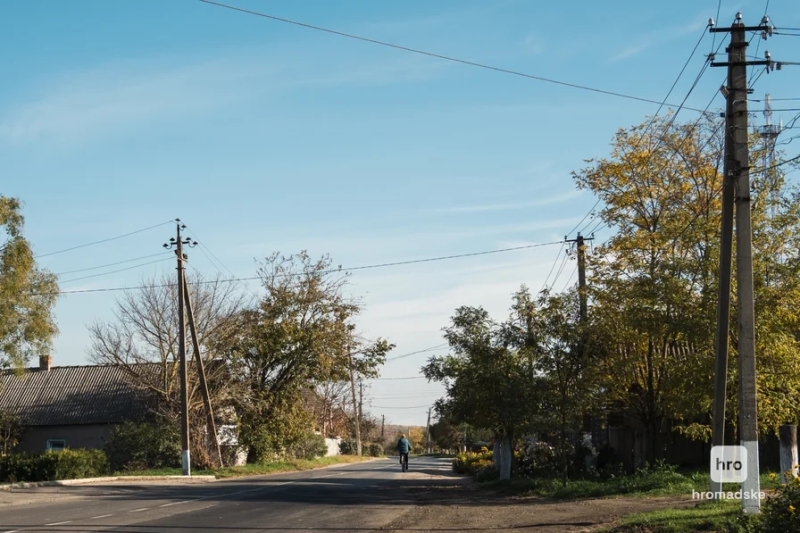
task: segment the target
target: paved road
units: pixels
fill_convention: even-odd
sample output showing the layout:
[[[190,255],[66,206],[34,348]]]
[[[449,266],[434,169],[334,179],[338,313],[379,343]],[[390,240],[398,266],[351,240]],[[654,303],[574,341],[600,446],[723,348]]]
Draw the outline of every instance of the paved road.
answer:
[[[435,458],[412,458],[410,472],[402,473],[397,462],[388,459],[334,468],[271,476],[205,483],[167,483],[149,484],[113,483],[52,488],[25,489],[7,496],[5,505],[0,504],[0,533],[23,532],[88,532],[169,533],[303,531],[371,531],[398,527],[404,516],[424,498],[430,504],[443,485],[456,484],[461,481],[450,473],[449,461]]]

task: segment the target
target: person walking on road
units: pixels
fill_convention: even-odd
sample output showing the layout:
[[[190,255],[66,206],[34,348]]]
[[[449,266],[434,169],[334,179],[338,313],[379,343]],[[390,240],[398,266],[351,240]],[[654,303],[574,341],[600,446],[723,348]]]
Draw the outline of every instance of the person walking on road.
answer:
[[[397,449],[400,456],[400,461],[403,471],[406,471],[408,468],[408,457],[411,449],[410,443],[406,437],[405,434],[401,434],[401,437],[398,442]]]

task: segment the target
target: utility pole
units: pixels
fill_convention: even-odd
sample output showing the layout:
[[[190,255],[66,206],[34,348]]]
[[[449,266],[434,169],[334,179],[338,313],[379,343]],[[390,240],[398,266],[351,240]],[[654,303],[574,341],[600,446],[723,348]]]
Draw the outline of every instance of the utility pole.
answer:
[[[728,67],[727,87],[723,91],[727,99],[725,123],[726,156],[730,154],[730,179],[733,183],[736,227],[738,335],[739,375],[739,439],[747,454],[747,476],[742,485],[742,493],[760,494],[758,442],[753,274],[752,269],[752,241],[748,133],[747,95],[752,91],[747,84],[747,65],[764,65],[768,72],[774,68],[769,52],[765,53],[766,61],[747,61],[746,50],[747,46],[746,31],[760,31],[764,39],[773,32],[768,17],[764,17],[758,27],[747,27],[742,22],[742,14],[738,12],[732,28],[711,28],[711,32],[731,32],[731,40],[728,49],[728,61],[723,63],[711,62],[712,67]],[[744,513],[760,513],[760,499],[756,497],[742,498]],[[724,378],[717,374],[715,382]],[[718,338],[718,350],[722,342]],[[724,412],[724,406],[718,410]]]
[[[346,348],[348,354],[351,390],[353,406],[355,413],[355,429],[356,435],[357,455],[362,456],[362,448],[360,426],[360,411],[356,396],[355,377],[355,370],[353,364],[353,355],[350,342],[349,341]],[[348,325],[348,330],[352,331],[353,327]]]
[[[184,283],[183,285],[184,297],[193,346],[193,351],[198,373],[202,395],[207,416],[207,422],[208,428],[217,456],[219,468],[223,467],[223,460],[218,438],[215,421],[208,388],[205,371],[200,352],[198,335],[188,288],[188,284],[184,275]]]
[[[430,453],[430,425],[431,409],[433,408],[429,408],[428,411],[426,427],[425,442],[425,448],[427,453]]]
[[[385,419],[385,415],[382,415],[381,430],[381,441],[383,444],[384,439]]]
[[[358,410],[359,424],[361,425],[363,418],[363,381],[359,378],[359,401]]]
[[[578,263],[579,287],[580,313],[580,319],[582,324],[585,324],[587,317],[587,311],[588,307],[587,300],[585,267],[585,242],[594,240],[594,237],[585,238],[578,232],[576,239],[569,240],[565,235],[565,243],[576,243]]]
[[[194,246],[193,241],[189,239],[183,240],[180,231],[186,227],[176,218],[176,238],[171,238],[169,243],[163,246],[168,249],[174,246],[177,260],[177,272],[179,335],[179,354],[181,421],[182,475],[191,476],[190,454],[189,447],[188,393],[188,383],[186,359],[185,331],[184,282],[185,274],[184,263],[189,257],[183,253],[183,245]]]
[[[725,126],[725,145],[723,161],[723,180],[722,203],[721,238],[716,339],[716,360],[712,430],[712,447],[725,445],[726,397],[730,318],[730,304],[734,203],[734,189],[732,152],[730,148],[733,146],[732,129],[728,127],[728,121],[732,114],[732,100],[726,97]],[[711,480],[710,490],[715,497],[722,492],[722,483]],[[730,66],[727,79],[731,79]]]

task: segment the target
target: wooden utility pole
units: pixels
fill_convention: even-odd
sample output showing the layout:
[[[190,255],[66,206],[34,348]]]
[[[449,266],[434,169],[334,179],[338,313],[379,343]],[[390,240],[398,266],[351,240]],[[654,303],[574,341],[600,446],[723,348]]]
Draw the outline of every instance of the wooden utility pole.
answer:
[[[189,258],[183,252],[183,245],[194,246],[193,241],[189,239],[183,240],[180,231],[186,227],[176,218],[176,238],[171,238],[169,243],[163,246],[168,249],[174,246],[177,260],[177,273],[179,336],[178,340],[180,384],[181,440],[181,449],[182,475],[191,476],[191,470],[189,444],[188,396],[188,381],[186,360],[185,327],[184,287],[185,275],[184,262]]]
[[[743,493],[759,495],[760,491],[758,441],[754,307],[754,295],[752,261],[752,241],[749,162],[747,96],[750,91],[747,84],[747,65],[763,65],[768,71],[775,67],[767,51],[765,61],[747,61],[746,49],[748,45],[745,32],[752,31],[761,32],[764,39],[773,32],[768,17],[764,17],[758,27],[747,27],[743,24],[741,13],[737,13],[736,19],[731,28],[711,28],[711,32],[722,31],[731,32],[731,40],[728,50],[728,61],[724,63],[711,62],[711,66],[728,66],[727,87],[724,92],[728,101],[725,123],[726,154],[730,154],[730,178],[734,184],[734,192],[736,231],[736,256],[738,329],[739,389],[740,414],[738,431],[740,444],[747,451],[747,476],[742,485]],[[749,513],[760,513],[760,497],[742,498],[743,510]],[[718,375],[717,380],[723,379]]]
[[[384,430],[385,428],[385,415],[382,415],[381,430],[381,439],[382,443],[383,443],[385,436]]]
[[[193,351],[199,377],[200,385],[207,417],[208,430],[213,440],[214,449],[217,455],[218,464],[221,469],[224,466],[215,423],[214,416],[207,384],[205,371],[200,352],[198,335],[192,307],[187,283],[185,277],[183,287],[184,293],[184,297],[193,346]]]
[[[570,243],[576,243],[578,264],[579,288],[580,314],[581,323],[586,324],[588,309],[586,283],[585,260],[585,241],[592,241],[595,237],[585,238],[578,232],[576,239],[569,240],[565,235],[565,242]]]

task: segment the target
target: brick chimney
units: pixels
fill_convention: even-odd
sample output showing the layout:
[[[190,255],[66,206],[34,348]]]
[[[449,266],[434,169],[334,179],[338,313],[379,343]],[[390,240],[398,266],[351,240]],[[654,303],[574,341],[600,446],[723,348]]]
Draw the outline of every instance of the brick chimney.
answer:
[[[39,369],[49,371],[51,367],[52,363],[52,356],[48,355],[41,355],[39,361]]]

